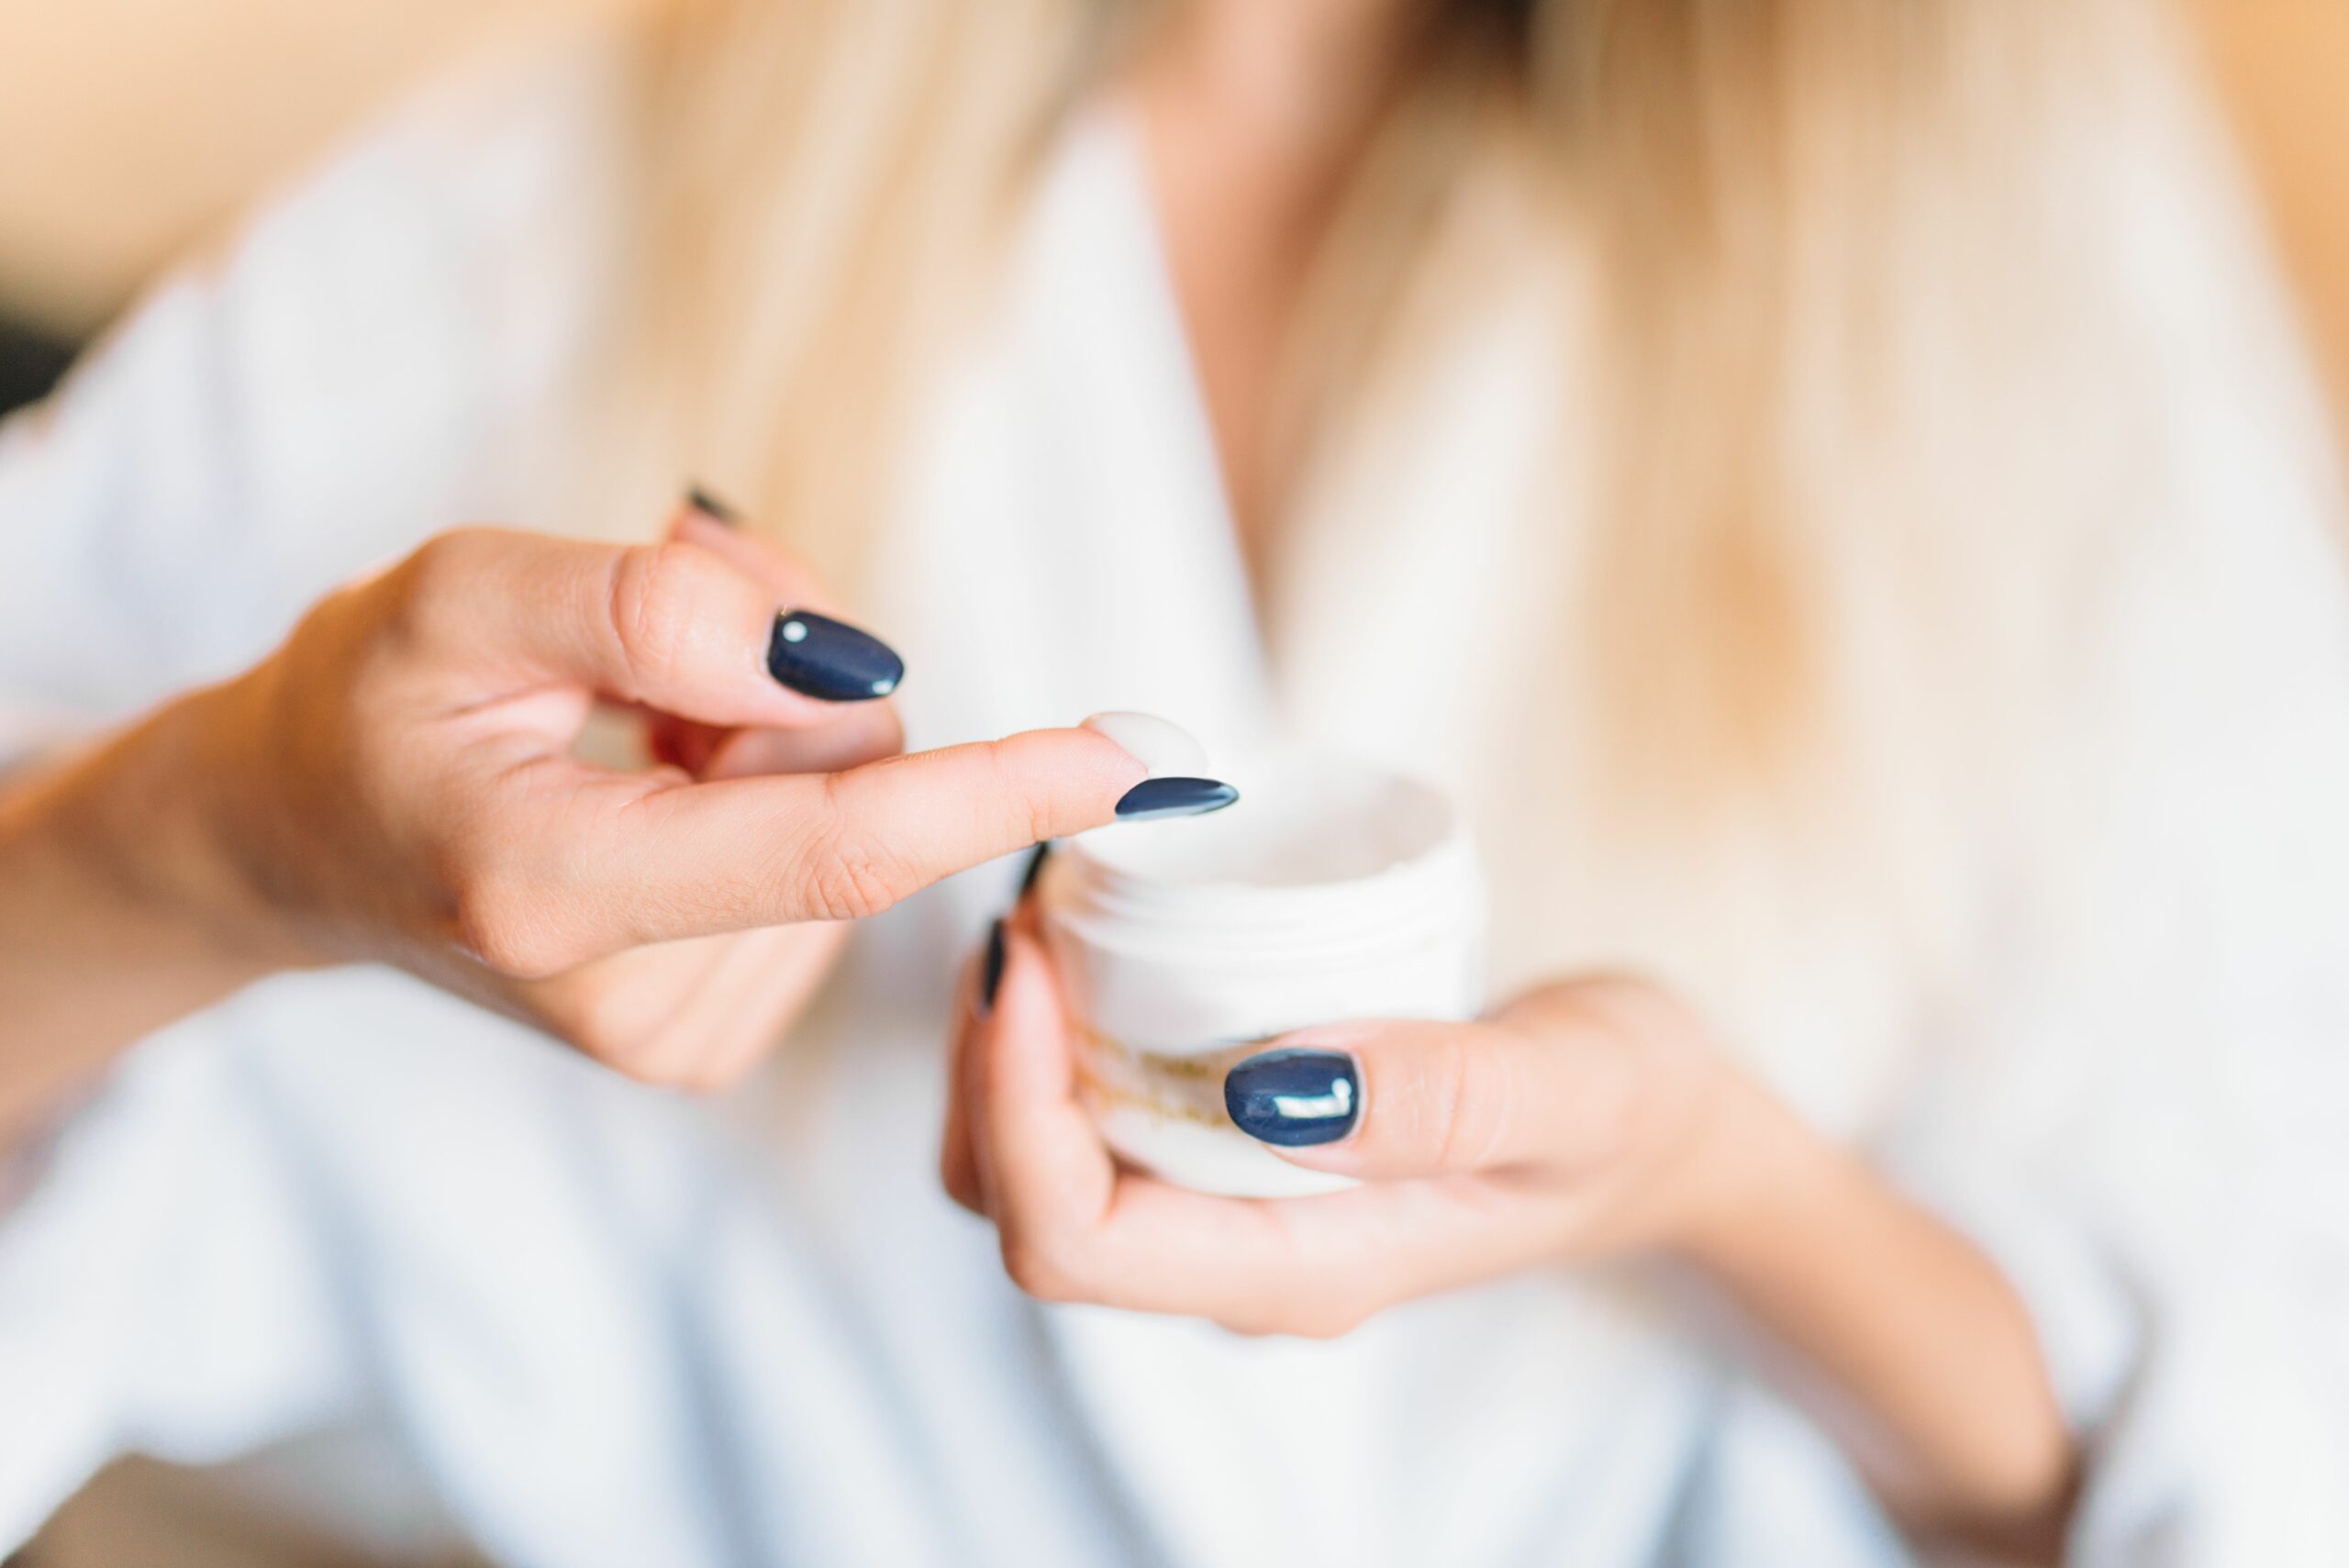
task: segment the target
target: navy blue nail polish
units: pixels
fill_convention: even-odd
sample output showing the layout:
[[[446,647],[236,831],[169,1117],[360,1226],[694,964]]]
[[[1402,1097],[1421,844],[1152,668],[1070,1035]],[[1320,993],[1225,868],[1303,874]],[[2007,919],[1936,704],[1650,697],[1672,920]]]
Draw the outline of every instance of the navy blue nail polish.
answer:
[[[1006,921],[999,917],[991,924],[981,970],[978,1011],[982,1017],[991,1012],[1000,987],[1007,958]]]
[[[1223,1089],[1227,1112],[1241,1130],[1264,1142],[1290,1148],[1335,1142],[1353,1130],[1360,1112],[1359,1076],[1353,1059],[1341,1053],[1305,1050],[1278,1050],[1249,1057],[1229,1070]]]
[[[1030,852],[1020,879],[1014,902],[1023,900],[1030,894],[1043,871],[1053,849],[1053,840],[1047,840],[1038,842]]]
[[[1146,780],[1133,787],[1118,802],[1114,811],[1121,822],[1202,815],[1227,807],[1239,799],[1239,792],[1229,784],[1208,779],[1180,777],[1159,777]]]
[[[858,628],[806,609],[790,609],[779,614],[774,626],[766,662],[774,679],[791,689],[827,702],[856,702],[885,696],[895,690],[904,675],[903,661],[885,643]]]
[[[686,498],[686,505],[725,527],[734,528],[740,525],[740,514],[732,506],[718,498],[707,489],[697,484],[689,488]]]

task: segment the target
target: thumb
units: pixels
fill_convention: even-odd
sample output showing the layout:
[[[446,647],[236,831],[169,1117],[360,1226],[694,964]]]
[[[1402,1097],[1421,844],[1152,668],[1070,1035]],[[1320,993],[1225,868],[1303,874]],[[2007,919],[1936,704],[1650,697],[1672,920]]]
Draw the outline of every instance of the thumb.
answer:
[[[1234,1065],[1225,1078],[1226,1107],[1239,1128],[1297,1165],[1365,1178],[1405,1178],[1591,1161],[1609,1146],[1629,1093],[1627,1055],[1593,1029],[1495,1022],[1397,1021],[1344,1025],[1299,1032]]]
[[[837,718],[845,704],[871,701],[893,691],[904,672],[896,654],[871,633],[795,604],[769,578],[738,565],[739,549],[718,550],[687,537],[655,545],[625,547],[469,528],[436,536],[378,582],[395,606],[392,624],[422,653],[429,691],[444,706],[473,706],[548,680],[583,684],[604,695],[716,727],[807,728]]]

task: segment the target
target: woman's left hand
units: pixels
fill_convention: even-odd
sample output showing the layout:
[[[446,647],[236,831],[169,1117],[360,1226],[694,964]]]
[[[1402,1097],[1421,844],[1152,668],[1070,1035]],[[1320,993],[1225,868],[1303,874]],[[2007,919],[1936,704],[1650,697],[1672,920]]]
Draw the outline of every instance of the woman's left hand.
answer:
[[[1720,1051],[1691,1012],[1653,986],[1612,977],[1540,987],[1475,1024],[1369,1022],[1298,1030],[1232,1068],[1225,1088],[1234,1116],[1294,1163],[1363,1178],[1362,1185],[1325,1195],[1258,1201],[1202,1195],[1119,1166],[1079,1101],[1069,1030],[1031,909],[1008,921],[991,1007],[983,955],[967,981],[941,1162],[950,1193],[996,1221],[1007,1270],[1032,1296],[1204,1318],[1240,1331],[1332,1338],[1397,1303],[1523,1271],[1636,1253],[1673,1254],[1695,1264],[1770,1338],[1815,1370],[1813,1410],[1910,1529],[2009,1559],[2058,1561],[2078,1458],[2023,1302],[1987,1254],[1799,1120]]]
[[[1728,1238],[1746,1200],[1798,1133],[1791,1118],[1711,1044],[1701,1023],[1671,998],[1645,984],[1607,977],[1543,986],[1476,1023],[1364,1022],[1299,1030],[1231,1069],[1226,1096],[1241,1123],[1297,1165],[1364,1178],[1361,1187],[1304,1199],[1234,1199],[1197,1194],[1119,1165],[1081,1104],[1062,999],[1030,912],[1008,920],[992,1006],[985,1003],[986,957],[974,962],[960,1024],[941,1173],[954,1198],[996,1221],[1010,1276],[1032,1296],[1206,1318],[1242,1332],[1333,1337],[1393,1304],[1521,1270],[1648,1251],[1698,1254]]]

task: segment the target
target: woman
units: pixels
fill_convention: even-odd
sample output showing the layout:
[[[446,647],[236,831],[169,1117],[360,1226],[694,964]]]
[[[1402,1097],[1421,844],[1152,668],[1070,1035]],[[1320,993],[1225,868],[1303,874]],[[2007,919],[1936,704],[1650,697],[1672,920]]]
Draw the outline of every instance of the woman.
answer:
[[[2170,39],[2121,0],[2027,11],[1780,0],[1771,5],[714,6],[428,106],[295,197],[224,270],[161,294],[39,427],[11,432],[5,651],[17,703],[68,720],[256,665],[101,747],[95,762],[34,777],[15,805],[8,961],[16,1100],[256,975],[345,957],[387,960],[442,990],[383,972],[279,974],[124,1058],[29,1159],[1,1255],[10,1386],[39,1390],[0,1468],[0,1529],[19,1535],[109,1451],[215,1456],[340,1415],[383,1417],[493,1556],[520,1562],[1892,1562],[1966,1551],[2090,1562],[2333,1561],[2343,1463],[2332,1037],[2349,1008],[2349,681],[2326,528],[2338,508],[2305,378]],[[1111,706],[1176,715],[1224,754],[1276,735],[1389,757],[1452,788],[1475,817],[1495,870],[1495,1008],[1486,1023],[1348,1028],[1284,1041],[1355,1074],[1367,1109],[1329,1140],[1245,1118],[1295,1158],[1375,1179],[1294,1206],[1174,1192],[1112,1167],[1072,1101],[1050,970],[1008,862],[862,926],[833,982],[807,927],[659,941],[814,914],[859,914],[957,862],[1106,818],[1143,765],[1097,736],[1024,741],[1015,795],[1050,800],[903,850],[961,818],[987,770],[887,764],[904,797],[850,788],[862,836],[702,812],[693,853],[581,794],[749,798],[738,774],[805,774],[891,749],[885,719],[800,739],[807,717],[753,678],[756,628],[808,601],[807,569],[687,508],[666,550],[460,535],[276,631],[321,590],[466,517],[623,533],[665,505],[681,472],[711,477],[908,654],[896,701],[918,743],[1061,723]],[[582,776],[564,753],[588,697],[640,698],[678,772],[644,782]],[[665,673],[595,664],[564,628],[636,620],[581,582],[652,577]],[[644,1094],[440,993],[491,1001],[654,1082],[742,1085],[707,1104]],[[801,778],[759,780],[759,799],[841,803]],[[140,932],[136,962],[75,933]],[[1242,1064],[1226,1093],[1244,1114],[1264,1064]]]

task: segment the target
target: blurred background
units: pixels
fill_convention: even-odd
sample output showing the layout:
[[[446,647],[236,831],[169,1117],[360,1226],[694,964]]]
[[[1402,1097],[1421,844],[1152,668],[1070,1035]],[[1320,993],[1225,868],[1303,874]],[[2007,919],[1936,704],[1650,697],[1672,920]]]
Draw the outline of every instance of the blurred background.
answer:
[[[429,73],[470,53],[520,44],[545,28],[596,24],[653,2],[650,0],[0,0],[0,406],[36,396],[156,272],[220,231],[241,209]]]
[[[418,79],[467,52],[507,47],[544,28],[596,24],[662,0],[0,0],[0,407],[35,396],[155,272],[217,231],[243,206]],[[2271,212],[2330,378],[2340,428],[2349,437],[2349,7],[2343,0],[2186,0]]]
[[[661,0],[0,0],[0,409],[36,400],[156,273],[217,236],[245,207],[420,78],[469,54],[516,46],[550,28],[598,25]],[[2349,0],[2185,0],[2301,298],[2305,322],[2331,384],[2337,427],[2349,444]],[[376,1520],[382,1554],[410,1562],[467,1561],[440,1527],[421,1490],[406,1491],[381,1454],[340,1451],[331,1442],[307,1451],[297,1466],[255,1469],[228,1510],[219,1487],[150,1463],[117,1466],[13,1564],[57,1568],[128,1562],[161,1533],[181,1565],[246,1561],[234,1518],[258,1498],[306,1562],[344,1560],[328,1535],[302,1533],[325,1496],[346,1531],[353,1513]],[[0,1420],[39,1419],[0,1392]]]

